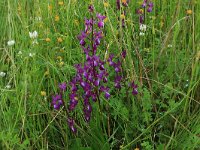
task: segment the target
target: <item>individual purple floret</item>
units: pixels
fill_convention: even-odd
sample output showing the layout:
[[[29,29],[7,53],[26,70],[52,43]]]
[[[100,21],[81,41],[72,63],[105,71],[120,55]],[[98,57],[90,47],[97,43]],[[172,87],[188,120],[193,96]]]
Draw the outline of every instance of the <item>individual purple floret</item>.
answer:
[[[122,58],[124,59],[125,58],[127,53],[126,50],[123,50],[121,54]]]
[[[148,5],[149,7],[153,7],[153,2],[149,2]]]
[[[54,109],[59,110],[60,108],[63,104],[62,95],[60,94],[56,94],[58,95],[52,96],[52,103],[51,103],[54,108]]]
[[[109,88],[107,87],[101,86],[100,89],[101,92],[104,92],[104,95],[106,99],[109,99],[110,97]]]
[[[60,82],[59,87],[61,91],[66,91],[66,86],[67,88],[66,82],[62,83],[61,84]]]
[[[117,9],[119,10],[120,8],[120,0],[116,0]]]
[[[118,74],[115,78],[115,88],[116,88],[120,89],[121,87],[121,83],[122,77],[119,75]]]
[[[147,0],[144,0],[141,6],[141,7],[145,8],[147,5]]]
[[[83,108],[84,116],[86,121],[89,122],[91,117],[92,108],[91,104],[90,104],[88,99],[86,98],[84,101],[84,110]]]
[[[70,111],[74,110],[76,106],[78,103],[78,98],[76,93],[75,92],[71,94],[70,93],[70,98],[69,111]]]
[[[98,27],[101,28],[105,27],[104,26],[104,19],[107,17],[105,16],[100,15],[102,14],[97,14],[97,18],[99,19],[98,23]]]
[[[94,10],[94,6],[93,5],[89,5],[88,8],[89,12],[93,12]]]
[[[131,84],[132,89],[132,93],[133,95],[137,95],[138,93],[137,87],[138,87],[134,82],[134,80]]]
[[[74,119],[70,118],[68,118],[67,123],[68,121],[68,125],[73,133],[76,133],[77,131],[77,129],[75,127],[75,123]]]
[[[152,7],[148,7],[147,12],[152,12],[153,8]]]

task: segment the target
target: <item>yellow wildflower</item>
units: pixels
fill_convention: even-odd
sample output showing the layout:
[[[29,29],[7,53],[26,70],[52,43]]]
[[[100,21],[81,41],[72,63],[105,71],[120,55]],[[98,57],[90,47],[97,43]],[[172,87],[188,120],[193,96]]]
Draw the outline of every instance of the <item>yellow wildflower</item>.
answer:
[[[57,22],[61,19],[60,18],[57,14],[55,17],[55,21]]]
[[[50,42],[52,40],[50,38],[46,38],[45,40],[46,42]]]
[[[192,13],[192,9],[191,11],[190,9],[186,11],[187,16],[188,15],[191,15]]]
[[[58,3],[59,5],[63,5],[65,3],[63,1],[59,1]]]
[[[57,56],[57,59],[60,61],[62,61],[62,57],[61,56]]]
[[[45,91],[41,91],[40,95],[41,93],[41,96],[46,96],[46,92]]]
[[[64,49],[60,49],[60,52],[63,53],[64,53]]]
[[[49,75],[49,71],[47,71],[49,70],[45,71],[44,75],[47,76]]]
[[[127,0],[122,0],[123,5],[124,4],[127,4]]]
[[[139,12],[141,14],[145,13],[144,12],[144,10],[143,9],[139,9],[138,13]]]
[[[135,148],[134,150],[139,150],[139,148]]]
[[[109,3],[108,2],[104,2],[104,7],[109,7]]]
[[[125,19],[125,15],[123,14],[121,14],[120,17],[121,19]]]
[[[64,40],[60,37],[56,39],[58,40],[57,41],[60,43]]]
[[[78,26],[79,25],[79,21],[78,20],[74,20],[75,25]]]
[[[64,65],[64,62],[62,60],[59,64],[60,67]]]
[[[48,5],[48,10],[52,10],[52,5]]]
[[[107,16],[103,21],[106,23],[108,20]]]

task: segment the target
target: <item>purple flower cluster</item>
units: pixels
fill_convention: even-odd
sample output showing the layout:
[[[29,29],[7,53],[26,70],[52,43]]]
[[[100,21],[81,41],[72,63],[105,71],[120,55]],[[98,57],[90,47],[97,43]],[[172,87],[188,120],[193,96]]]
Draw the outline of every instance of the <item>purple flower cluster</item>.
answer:
[[[66,110],[68,119],[68,125],[72,132],[76,133],[77,131],[75,124],[75,120],[72,118],[73,112],[80,101],[82,105],[84,117],[86,122],[89,122],[91,118],[92,108],[92,102],[100,102],[100,94],[107,100],[111,98],[110,89],[108,86],[108,82],[110,78],[108,71],[108,66],[115,71],[114,84],[115,88],[121,89],[123,79],[122,74],[122,61],[126,56],[126,50],[122,51],[120,59],[114,60],[114,54],[110,54],[107,60],[102,60],[98,53],[97,49],[100,44],[103,37],[104,20],[106,17],[98,13],[95,19],[93,17],[89,19],[85,19],[85,28],[78,37],[79,43],[85,55],[85,60],[84,64],[75,64],[76,74],[68,84],[64,83],[59,84],[60,93],[52,97],[52,106],[58,111],[63,104]],[[69,85],[69,99],[68,107],[66,107],[62,98],[65,91],[66,91],[67,85]],[[132,90],[133,88],[132,94],[135,95],[137,94],[137,85],[133,83],[131,84]],[[94,6],[89,6],[89,11],[92,13],[94,9]]]
[[[147,12],[149,13],[153,11],[153,2],[152,2],[148,0],[144,0],[142,4],[141,3],[141,8],[137,10],[137,14],[139,14],[139,21],[142,25],[144,22],[144,20],[143,9],[147,8]]]
[[[63,101],[63,97],[62,99],[63,92],[67,91],[66,90],[66,88],[67,86],[65,82],[60,84],[59,83],[60,93],[53,96],[52,97],[52,101],[51,105],[55,108],[53,109],[59,110],[61,106],[62,106],[64,102]]]
[[[54,108],[54,109],[59,110],[62,105],[63,105],[63,101],[62,96],[61,94],[56,94],[58,95],[52,96],[52,103],[51,103]]]
[[[105,68],[105,62],[101,60],[100,56],[97,55],[97,47],[100,45],[103,34],[102,28],[104,27],[104,20],[106,17],[100,14],[96,14],[96,19],[90,18],[92,19],[85,19],[85,30],[78,36],[79,42],[83,50],[86,57],[86,61],[83,65],[79,64],[75,65],[76,70],[76,74],[75,76],[70,83],[71,87],[69,110],[70,111],[74,110],[76,106],[78,103],[78,99],[83,99],[83,108],[84,116],[86,121],[89,122],[91,117],[92,108],[90,100],[94,101],[95,103],[98,99],[100,94],[104,93],[105,98],[108,99],[110,98],[109,88],[106,86],[108,73],[106,69]],[[88,45],[86,41],[86,40],[89,40]],[[78,98],[78,95],[82,95],[80,96]],[[81,94],[79,93],[82,92]]]

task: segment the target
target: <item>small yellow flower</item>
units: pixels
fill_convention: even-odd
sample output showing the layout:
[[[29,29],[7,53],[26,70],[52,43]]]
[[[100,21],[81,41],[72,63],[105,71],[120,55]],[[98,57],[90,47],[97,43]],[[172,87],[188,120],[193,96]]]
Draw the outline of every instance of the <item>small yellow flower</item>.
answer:
[[[48,10],[52,10],[52,5],[48,5]]]
[[[47,71],[49,70],[45,71],[44,75],[47,76],[49,75],[49,71]]]
[[[59,64],[60,67],[64,65],[64,62],[62,60]]]
[[[186,11],[187,16],[188,15],[191,15],[192,13],[192,9],[191,11],[190,9]]]
[[[127,0],[122,0],[123,5],[124,4],[127,4]]]
[[[76,100],[78,100],[78,97],[73,98]]]
[[[50,38],[46,38],[45,40],[46,42],[50,42],[52,40]]]
[[[121,14],[120,17],[121,19],[125,19],[125,15],[123,14]]]
[[[57,37],[57,41],[60,43],[64,41],[63,40],[60,36],[58,39]]]
[[[139,13],[142,14],[144,13],[144,10],[143,9],[139,9]]]
[[[58,3],[59,5],[63,5],[65,3],[63,1],[59,1]]]
[[[104,2],[104,7],[109,7],[109,3],[108,2]]]
[[[78,20],[74,20],[75,25],[78,26],[79,25],[79,21]]]
[[[64,53],[64,49],[60,49],[60,52],[63,53]]]
[[[62,57],[61,56],[57,56],[57,59],[60,61],[62,61]]]
[[[107,16],[103,21],[104,21],[105,24],[108,20]]]
[[[55,17],[55,21],[57,22],[61,19],[60,18],[57,14]]]
[[[139,148],[135,148],[134,150],[139,150]]]
[[[41,96],[46,96],[46,92],[45,91],[41,91],[40,95],[41,93]]]

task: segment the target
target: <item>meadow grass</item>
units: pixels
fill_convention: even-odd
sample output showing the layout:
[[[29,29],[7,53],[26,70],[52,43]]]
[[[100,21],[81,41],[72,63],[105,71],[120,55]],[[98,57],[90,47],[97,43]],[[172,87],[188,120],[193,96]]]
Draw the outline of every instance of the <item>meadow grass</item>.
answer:
[[[147,29],[145,36],[139,36],[139,28],[138,15],[134,12],[141,6],[137,0],[132,0],[129,4],[125,18],[126,22],[126,28],[118,27],[121,10],[117,12],[115,0],[108,0],[109,6],[105,5],[105,0],[94,0],[95,11],[107,16],[104,30],[105,36],[98,53],[104,56],[107,52],[119,55],[123,49],[127,49],[127,56],[123,64],[124,70],[129,80],[135,80],[138,84],[139,95],[126,99],[123,94],[117,94],[108,101],[102,100],[109,107],[99,114],[98,107],[95,103],[90,124],[85,123],[81,113],[82,109],[78,107],[76,111],[76,117],[79,121],[78,128],[78,134],[74,135],[68,127],[65,114],[63,108],[58,111],[53,110],[51,103],[51,96],[58,91],[58,83],[70,81],[75,73],[74,64],[83,63],[85,59],[76,36],[84,29],[84,18],[90,16],[88,9],[89,0],[66,0],[60,1],[48,0],[0,0],[0,72],[6,72],[6,77],[0,77],[0,149],[52,149],[56,150],[63,149],[100,149],[104,150],[111,149],[140,149],[149,150],[153,149],[162,150],[166,149],[195,150],[200,149],[200,66],[199,62],[200,56],[200,40],[199,35],[200,31],[199,2],[194,0],[153,0],[154,4],[153,12],[145,15],[145,22]],[[29,37],[29,32],[38,31],[37,44],[31,44],[35,41]],[[6,45],[8,40],[15,40],[15,44],[11,46]],[[70,98],[65,97],[66,104]],[[186,11],[191,10],[191,14]]]

